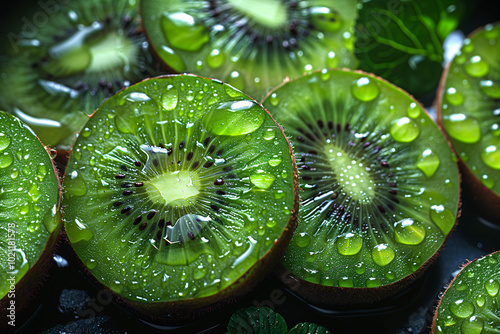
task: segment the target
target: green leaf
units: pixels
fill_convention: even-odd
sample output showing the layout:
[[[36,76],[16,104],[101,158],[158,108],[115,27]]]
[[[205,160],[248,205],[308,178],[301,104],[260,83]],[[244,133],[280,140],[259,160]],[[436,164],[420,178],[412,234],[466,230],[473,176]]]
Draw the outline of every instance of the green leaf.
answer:
[[[229,334],[285,334],[288,332],[286,323],[283,317],[269,308],[265,307],[258,308],[253,306],[244,309],[240,309],[232,315],[227,328]]]
[[[332,333],[325,328],[325,327],[317,325],[318,324],[303,322],[305,323],[300,323],[295,326],[290,330],[289,334],[330,334]]]
[[[459,0],[365,0],[361,3],[356,29],[355,53],[360,62],[361,69],[378,75],[410,92],[416,95],[428,92],[436,88],[442,71],[443,55],[443,41],[458,25],[461,14]]]

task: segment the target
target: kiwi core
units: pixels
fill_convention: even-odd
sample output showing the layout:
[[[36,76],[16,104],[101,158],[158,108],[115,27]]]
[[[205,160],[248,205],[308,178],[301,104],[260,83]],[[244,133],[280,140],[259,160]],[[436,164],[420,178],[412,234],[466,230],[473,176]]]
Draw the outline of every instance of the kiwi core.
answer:
[[[341,149],[338,148],[333,145],[325,145],[325,154],[333,170],[336,171],[340,185],[343,189],[345,193],[354,199],[367,203],[371,202],[375,195],[374,184],[366,168],[363,164],[350,156]]]
[[[151,191],[156,194],[155,199],[162,198],[166,204],[176,207],[193,204],[196,197],[200,192],[200,183],[199,178],[195,172],[185,171],[176,171],[166,173],[155,178],[150,181]]]

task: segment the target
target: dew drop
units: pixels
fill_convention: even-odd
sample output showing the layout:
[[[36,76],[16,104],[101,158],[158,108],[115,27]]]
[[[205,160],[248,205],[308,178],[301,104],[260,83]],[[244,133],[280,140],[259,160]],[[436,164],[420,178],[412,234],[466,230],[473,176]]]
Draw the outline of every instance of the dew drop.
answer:
[[[0,168],[6,168],[12,165],[12,164],[14,160],[12,154],[11,154],[8,152],[2,152],[4,153],[0,153]]]
[[[113,281],[109,284],[110,289],[119,294],[123,291],[123,284],[119,281],[115,281],[117,280]]]
[[[81,176],[79,175],[77,171],[73,171],[70,175],[70,179],[66,182],[65,183],[65,189],[66,193],[72,196],[76,196],[80,197],[85,195],[87,192],[87,188],[85,182]]]
[[[213,105],[209,112],[203,116],[202,122],[207,129],[208,130],[216,135],[237,136],[248,134],[257,130],[264,123],[265,117],[265,111],[255,102],[251,100],[244,100],[240,101],[220,103],[220,104]]]
[[[393,261],[395,257],[395,253],[393,249],[387,244],[380,244],[375,246],[372,250],[372,258],[375,263],[380,266],[385,266],[392,262]]]
[[[352,95],[359,100],[364,102],[368,102],[374,100],[379,94],[380,90],[377,84],[369,79],[368,77],[362,77],[355,82],[352,86]]]
[[[243,90],[245,89],[245,82],[243,77],[238,71],[234,71],[230,73],[226,80],[227,82],[228,83],[238,89]]]
[[[481,158],[484,163],[488,166],[494,169],[500,169],[500,145],[491,145],[482,150],[481,154]]]
[[[19,175],[19,170],[15,168],[12,168],[11,171],[11,178],[13,179],[17,179],[17,178]]]
[[[306,232],[302,232],[295,235],[294,236],[295,242],[297,245],[298,246],[302,248],[308,246],[310,242],[310,237]]]
[[[271,105],[276,106],[279,104],[279,99],[276,93],[272,93],[269,98],[269,103],[270,101]]]
[[[32,183],[28,188],[28,193],[31,198],[34,202],[37,202],[39,199],[41,195],[40,190],[39,192],[38,184],[34,183]]]
[[[381,283],[380,279],[374,278],[369,278],[366,282],[366,287],[370,288],[374,288],[382,286],[382,281]]]
[[[95,268],[96,268],[97,264],[97,261],[94,259],[89,259],[86,263],[87,268],[91,270]]]
[[[157,48],[157,51],[159,55],[165,62],[170,67],[176,72],[183,72],[185,69],[185,64],[183,60],[180,56],[180,55],[170,48],[164,45],[160,47],[162,48]]]
[[[467,318],[473,315],[473,314],[475,310],[474,306],[471,302],[461,299],[460,299],[452,303],[451,303],[449,307],[452,313],[456,316],[460,318]]]
[[[362,237],[356,233],[346,233],[339,236],[336,241],[337,251],[342,255],[355,255],[361,250],[363,243]]]
[[[19,206],[19,212],[21,215],[25,215],[29,212],[30,208],[28,203],[25,203]]]
[[[466,73],[473,77],[481,77],[487,74],[489,70],[489,67],[487,63],[479,56],[478,55],[471,57],[464,65],[464,66]]]
[[[213,49],[206,57],[206,61],[208,66],[214,69],[219,68],[224,62],[225,57],[223,52],[217,49]]]
[[[352,278],[346,277],[342,277],[339,281],[338,285],[339,287],[352,288],[354,287],[354,282]]]
[[[451,326],[455,325],[456,323],[456,319],[450,315],[448,315],[445,319],[444,321],[444,325],[448,327]]]
[[[80,241],[89,241],[93,236],[93,234],[91,230],[84,224],[77,219],[76,218],[72,221],[66,221],[65,223],[65,227],[68,237],[73,244]]]
[[[83,137],[85,137],[85,138],[90,136],[91,132],[90,128],[86,127],[82,130],[82,131],[80,135]]]
[[[421,112],[421,108],[414,102],[412,102],[407,109],[407,116],[414,119],[420,116]]]
[[[168,85],[162,96],[162,105],[165,109],[170,111],[175,109],[177,107],[178,99],[178,93],[177,88],[173,87],[173,85]]]
[[[327,7],[310,7],[310,18],[311,22],[318,30],[328,32],[335,32],[339,30],[342,26],[342,21],[339,14],[335,11]]]
[[[430,216],[432,221],[440,228],[444,235],[446,235],[450,232],[453,227],[455,223],[455,217],[453,213],[442,205],[433,205],[430,209]]]
[[[206,267],[202,265],[198,266],[193,270],[193,278],[197,280],[203,279],[202,278],[206,275],[208,271]]]
[[[483,307],[486,302],[486,300],[485,296],[481,295],[478,295],[476,299],[476,303],[479,307]]]
[[[271,159],[268,161],[269,165],[275,167],[281,164],[282,160],[281,159],[278,155],[273,155],[272,159]]]
[[[468,143],[475,143],[479,141],[481,136],[479,124],[475,118],[461,113],[456,114],[448,115],[443,117],[443,124],[445,128],[447,133],[454,139],[461,142]]]
[[[481,81],[480,82],[480,88],[483,93],[489,97],[493,99],[499,99],[500,97],[500,83],[489,80],[483,80]]]
[[[440,162],[438,155],[434,154],[431,149],[426,149],[422,154],[419,159],[417,163],[417,167],[429,178],[433,176],[437,170],[439,166]]]
[[[401,142],[411,142],[417,138],[420,132],[419,126],[414,121],[407,117],[403,117],[395,122],[390,128],[390,134],[396,141]]]
[[[482,175],[480,179],[483,185],[485,185],[488,189],[492,189],[493,188],[495,184],[495,180],[494,179],[489,177],[489,176],[485,174],[483,175]]]
[[[50,233],[54,232],[61,222],[62,218],[60,213],[55,204],[51,209],[47,210],[42,220],[45,227],[49,233]]]
[[[485,288],[489,295],[493,297],[497,295],[499,291],[500,285],[500,284],[497,280],[493,279],[489,279],[485,284]]]
[[[484,321],[480,318],[474,316],[469,319],[463,321],[461,327],[461,333],[464,334],[479,334],[483,332],[484,325]]]
[[[8,148],[11,142],[9,137],[4,134],[5,133],[0,133],[0,151],[2,151]]]
[[[205,26],[195,20],[194,16],[181,12],[176,13],[164,13],[160,21],[162,30],[165,37],[169,42],[171,46],[183,51],[199,51],[210,39],[208,32]]]
[[[355,272],[360,275],[364,274],[366,270],[365,266],[362,262],[357,264],[354,267]]]
[[[263,138],[268,141],[273,139],[275,138],[275,134],[276,134],[275,130],[271,128],[270,128],[264,133]]]
[[[464,100],[464,96],[453,87],[449,87],[446,91],[445,96],[446,100],[451,104],[457,106],[463,104]]]
[[[266,173],[258,173],[260,174],[255,174],[250,176],[250,182],[255,186],[260,189],[269,189],[273,184],[276,178],[274,175]]]
[[[339,61],[339,57],[337,57],[335,52],[334,51],[330,51],[327,55],[326,64],[328,68],[334,68],[338,66]]]
[[[394,226],[395,238],[396,242],[406,245],[417,245],[421,243],[425,238],[426,234],[424,226],[419,222],[417,222],[410,218],[406,218],[395,223]]]

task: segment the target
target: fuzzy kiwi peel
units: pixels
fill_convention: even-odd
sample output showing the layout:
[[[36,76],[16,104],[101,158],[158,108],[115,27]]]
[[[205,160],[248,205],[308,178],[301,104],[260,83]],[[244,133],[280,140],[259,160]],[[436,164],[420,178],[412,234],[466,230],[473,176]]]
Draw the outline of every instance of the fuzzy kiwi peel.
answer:
[[[73,149],[64,179],[65,194],[63,198],[65,227],[70,241],[87,272],[91,273],[100,286],[109,289],[118,301],[148,321],[156,323],[181,323],[187,319],[195,318],[244,293],[267,275],[283,254],[295,227],[298,207],[298,182],[296,168],[288,142],[281,129],[259,104],[234,88],[218,80],[189,75],[174,75],[145,80],[122,91],[109,99],[98,109],[84,128]]]
[[[141,15],[144,28],[154,50],[161,60],[176,73],[189,72],[222,79],[255,98],[260,99],[272,88],[279,84],[284,77],[296,77],[306,71],[326,67],[355,67],[353,28],[357,14],[356,2],[337,0],[314,0],[310,1],[296,0],[252,0],[243,2],[231,0],[213,1],[173,0],[143,0],[141,4]]]
[[[0,110],[0,189],[0,249],[2,261],[0,276],[0,301],[2,321],[0,328],[7,330],[13,329],[8,324],[13,302],[14,302],[14,323],[21,323],[28,318],[39,304],[35,301],[41,286],[45,280],[52,263],[52,257],[61,239],[62,224],[59,209],[60,193],[59,184],[52,161],[45,148],[31,130],[17,118]]]
[[[148,50],[148,44],[139,23],[138,5],[134,2],[125,0],[105,0],[101,1],[66,1],[51,8],[50,21],[31,30],[17,23],[24,21],[19,18],[14,20],[8,38],[2,38],[3,49],[0,64],[0,83],[2,87],[0,94],[0,107],[17,116],[32,128],[45,145],[71,145],[88,118],[105,99],[121,89],[144,78],[160,74],[160,67]]]
[[[498,331],[500,324],[498,316],[500,299],[499,288],[500,290],[500,252],[498,251],[475,260],[463,266],[461,270],[455,277],[446,289],[440,300],[433,318],[432,329],[432,333],[440,333],[475,334],[493,332]]]
[[[423,272],[437,255],[442,245],[455,225],[459,206],[459,173],[450,146],[430,117],[418,102],[388,82],[365,73],[345,70],[321,70],[285,82],[267,95],[263,104],[291,138],[299,172],[299,184],[302,191],[298,226],[282,262],[283,268],[277,273],[284,284],[303,299],[320,307],[343,306],[350,307],[379,301],[397,293],[410,284]]]
[[[464,195],[477,209],[478,214],[492,222],[498,222],[500,218],[500,123],[498,119],[500,112],[500,53],[500,24],[490,24],[473,32],[465,41],[460,51],[446,68],[442,75],[436,108],[438,112],[438,121],[445,134],[452,143],[459,160],[459,166],[463,176]]]

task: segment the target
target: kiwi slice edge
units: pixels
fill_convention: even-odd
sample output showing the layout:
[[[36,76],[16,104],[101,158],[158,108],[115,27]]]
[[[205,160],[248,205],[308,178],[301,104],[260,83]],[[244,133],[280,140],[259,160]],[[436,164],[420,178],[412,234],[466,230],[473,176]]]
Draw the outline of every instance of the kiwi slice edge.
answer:
[[[74,240],[80,238],[80,232],[75,232],[74,225],[74,211],[68,212],[77,206],[73,204],[67,205],[73,199],[80,200],[82,195],[75,195],[75,189],[71,190],[72,184],[72,179],[78,174],[78,178],[83,174],[73,173],[78,169],[78,165],[86,158],[86,154],[82,148],[78,140],[72,152],[65,176],[64,184],[67,196],[63,197],[63,202],[65,205],[64,215],[68,238],[74,249],[81,261],[81,266],[89,277],[98,287],[108,291],[118,303],[134,313],[139,315],[144,320],[159,324],[181,324],[188,320],[195,319],[237,298],[248,291],[271,272],[273,265],[278,262],[285,250],[297,223],[298,199],[298,177],[295,164],[290,147],[282,130],[261,106],[266,118],[264,124],[272,124],[273,136],[264,140],[272,142],[273,138],[285,137],[286,147],[286,152],[283,152],[283,163],[282,167],[286,169],[290,169],[287,177],[284,170],[282,177],[287,179],[289,183],[293,178],[293,191],[291,196],[293,204],[288,205],[287,222],[280,236],[274,242],[272,247],[253,265],[246,270],[235,282],[216,293],[208,296],[196,297],[184,299],[165,301],[153,301],[147,302],[120,294],[116,289],[109,286],[96,277],[92,269],[88,269],[89,263],[89,258],[82,249],[80,244],[87,243],[87,240]],[[104,114],[114,107],[107,108],[106,105],[121,108],[123,106],[113,103],[134,93],[142,94],[141,93],[153,94],[153,86],[155,94],[159,94],[152,99],[158,103],[160,110],[163,102],[159,100],[163,93],[163,97],[169,99],[171,91],[161,93],[161,89],[167,90],[172,88],[172,84],[177,93],[175,96],[178,101],[178,107],[183,104],[182,97],[193,93],[191,84],[195,81],[200,82],[206,86],[211,84],[217,87],[217,91],[221,96],[224,91],[235,101],[254,101],[254,107],[259,104],[246,95],[221,81],[190,74],[181,74],[177,75],[166,75],[144,80],[118,93],[106,101],[96,112],[84,128],[82,139],[87,137],[92,138],[88,134],[93,131],[97,132],[101,131],[96,126],[97,123],[102,123],[103,119],[107,118]],[[134,151],[136,161],[127,161],[127,163],[132,162],[132,167],[128,164],[128,171],[133,171],[133,164],[136,163],[143,168],[148,162],[149,156],[145,159],[143,149],[142,153],[139,153]],[[175,145],[168,144],[166,140],[161,140],[162,143],[157,144],[149,141],[148,145],[159,146],[158,149],[163,150],[174,148],[174,154],[176,149]],[[182,154],[182,161],[190,160],[192,165],[194,160],[192,152],[188,153],[189,150]],[[174,137],[175,144],[187,147],[193,143],[194,139],[189,143],[187,139],[179,143],[180,139]],[[123,118],[128,122],[135,122],[140,123],[144,121],[142,118],[131,118],[127,115]],[[166,110],[163,109],[163,117],[159,123],[166,119],[174,117],[167,114]],[[117,170],[113,173],[127,174],[121,166],[117,165]],[[118,200],[114,199],[111,203],[105,203],[113,210]],[[121,202],[116,215],[120,215],[120,210],[129,206]],[[109,179],[120,179],[124,177],[110,173]],[[205,141],[205,147],[209,139],[204,137],[199,139],[197,145]],[[133,220],[129,219],[131,227],[142,230],[140,226],[132,225]],[[142,116],[148,121],[157,117],[149,118],[151,115],[147,114]],[[194,128],[202,121],[199,118],[197,121],[195,115]],[[174,106],[169,112],[173,114],[179,111]],[[273,166],[271,163],[280,165],[281,161],[273,161],[266,165]],[[216,150],[207,147],[209,152],[215,154]],[[124,135],[128,140],[133,136],[129,133]],[[211,94],[210,88],[202,93]],[[114,141],[113,137],[107,137],[107,141]],[[290,167],[284,167],[287,160],[290,164]],[[117,120],[120,116],[116,116],[115,120],[109,118],[112,122]],[[209,143],[215,143],[213,136]],[[178,118],[182,118],[181,114],[175,114]],[[143,135],[140,140],[147,141]],[[128,188],[119,189],[120,193]],[[145,109],[151,112],[148,105]],[[156,93],[156,88],[162,88]],[[213,165],[207,164],[207,169]],[[93,191],[89,186],[89,193]],[[218,119],[219,122],[223,122],[223,119]],[[156,216],[161,212],[158,209]],[[212,131],[225,131],[220,129]],[[170,108],[164,104],[164,108]],[[159,128],[155,128],[155,131],[159,131]],[[151,160],[148,165],[151,167]],[[267,129],[268,133],[272,129]],[[281,197],[283,192],[279,192]],[[186,113],[183,117],[187,118]],[[131,187],[133,190],[138,188]],[[207,102],[205,99],[201,102]],[[187,107],[184,104],[182,108]]]
[[[416,115],[410,116],[418,108],[419,115],[426,115],[424,123],[421,127],[420,137],[430,134],[426,130],[427,124],[433,128],[437,127],[420,103],[407,94],[403,94],[401,89],[381,78],[359,71],[352,71],[347,69],[335,70],[329,70],[325,69],[320,71],[316,71],[291,80],[286,80],[279,86],[269,93],[263,101],[263,104],[284,128],[285,132],[291,139],[299,171],[299,180],[304,173],[304,169],[300,166],[307,164],[301,161],[301,157],[297,150],[297,145],[308,138],[314,137],[314,140],[322,140],[321,132],[317,138],[315,132],[308,132],[308,126],[313,126],[315,130],[326,129],[327,120],[322,120],[321,124],[316,125],[316,119],[311,118],[307,120],[298,118],[294,116],[280,116],[285,114],[281,112],[287,108],[287,115],[293,115],[294,111],[291,108],[298,103],[302,109],[314,108],[307,104],[309,103],[321,109],[318,113],[325,113],[326,107],[320,106],[322,102],[318,102],[314,99],[322,100],[315,97],[309,98],[308,96],[315,95],[307,91],[309,88],[303,88],[308,85],[319,87],[323,81],[328,81],[338,73],[337,80],[342,73],[353,76],[351,81],[347,80],[336,87],[343,85],[347,87],[342,92],[343,99],[347,96],[352,95],[355,90],[359,90],[360,86],[357,80],[362,79],[364,85],[369,87],[363,92],[370,96],[368,104],[377,100],[382,91],[384,86],[389,87],[394,91],[393,95],[405,95],[408,102],[412,107],[408,112],[407,119],[413,120]],[[408,271],[406,275],[397,280],[388,283],[378,284],[372,287],[352,287],[352,280],[342,283],[349,283],[343,286],[334,281],[324,285],[309,281],[298,276],[283,266],[275,273],[279,278],[291,291],[307,301],[317,306],[328,308],[332,306],[348,307],[352,307],[356,305],[364,305],[383,300],[395,294],[411,284],[418,277],[422,274],[435,259],[438,255],[440,250],[454,228],[460,213],[460,200],[459,185],[460,175],[449,144],[441,134],[437,128],[432,134],[442,138],[438,146],[444,150],[444,152],[449,151],[449,155],[439,153],[439,158],[441,161],[440,169],[443,169],[443,163],[446,159],[445,165],[451,169],[451,175],[442,178],[453,188],[451,196],[454,199],[447,202],[451,213],[448,226],[441,231],[439,247],[434,247],[433,252],[416,266]],[[299,223],[289,248],[297,241],[297,235],[302,236],[303,232],[301,225],[304,219],[301,216],[301,211],[299,208]],[[295,118],[302,127],[302,132],[297,132],[293,125],[288,124],[283,122],[283,117]],[[299,87],[292,94],[280,92],[280,88],[287,86],[295,81],[300,82],[295,85]],[[301,207],[307,199],[302,192],[301,194],[302,198]],[[349,130],[353,128],[359,133],[364,131],[359,131],[351,122]],[[372,84],[371,78],[376,78],[374,82],[377,83],[378,89]],[[341,113],[342,104],[335,107],[338,112]],[[300,188],[304,190],[304,180],[300,180]],[[344,125],[341,123],[341,127],[337,127],[340,131],[344,131]],[[428,215],[426,220],[435,225],[435,224]],[[281,109],[277,104],[287,102]],[[415,152],[407,158],[415,159]],[[334,121],[331,129],[335,130],[336,125]],[[338,270],[342,272],[345,268],[340,266]],[[394,102],[396,111],[398,108],[398,104]],[[436,234],[428,233],[428,234],[435,238]],[[345,257],[354,257],[358,255],[348,255]],[[436,193],[436,198],[443,198]],[[395,124],[389,122],[388,127]],[[308,100],[302,104],[301,100]],[[430,146],[434,151],[436,147]],[[298,96],[288,97],[293,94]],[[371,267],[366,267],[367,272]],[[313,174],[307,174],[307,176],[313,176]],[[388,111],[384,110],[386,116]],[[310,249],[312,255],[314,250]],[[402,110],[407,110],[405,106]],[[312,243],[313,237],[309,241]],[[387,163],[391,164],[390,159]],[[336,88],[340,91],[342,88]],[[437,229],[439,235],[440,229]],[[317,276],[312,278],[316,280]],[[390,108],[391,112],[395,112]],[[307,124],[309,120],[311,124]],[[435,188],[433,192],[437,191]]]

